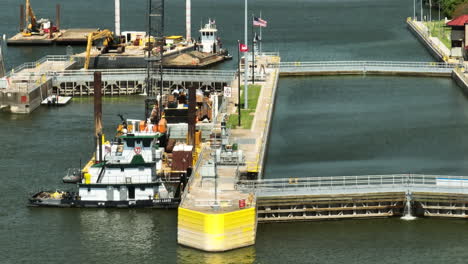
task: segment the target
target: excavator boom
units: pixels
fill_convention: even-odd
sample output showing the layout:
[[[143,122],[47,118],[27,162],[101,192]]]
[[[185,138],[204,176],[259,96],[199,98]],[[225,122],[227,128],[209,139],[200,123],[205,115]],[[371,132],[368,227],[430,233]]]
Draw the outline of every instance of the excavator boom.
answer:
[[[37,29],[37,23],[35,15],[31,6],[30,0],[26,0],[26,6],[25,4],[26,14],[26,24],[28,28],[32,31],[38,30]]]
[[[88,35],[86,53],[85,61],[84,65],[84,69],[88,69],[89,67],[91,51],[92,46],[94,41],[101,39],[104,39],[104,42],[105,50],[115,42],[114,35],[111,31],[106,29],[107,30],[97,31],[93,32]]]

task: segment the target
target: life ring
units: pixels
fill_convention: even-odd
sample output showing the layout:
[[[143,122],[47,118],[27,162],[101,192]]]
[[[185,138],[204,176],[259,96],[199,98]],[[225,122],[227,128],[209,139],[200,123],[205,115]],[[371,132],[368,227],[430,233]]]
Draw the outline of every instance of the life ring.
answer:
[[[139,155],[140,153],[141,155],[141,149],[142,151],[141,147],[135,147],[134,150],[135,154]]]

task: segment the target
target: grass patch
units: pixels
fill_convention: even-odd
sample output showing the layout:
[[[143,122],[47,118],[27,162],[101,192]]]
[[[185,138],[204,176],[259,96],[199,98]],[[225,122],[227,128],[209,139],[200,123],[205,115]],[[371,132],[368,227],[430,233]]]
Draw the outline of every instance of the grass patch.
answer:
[[[440,21],[433,21],[429,22],[429,21],[423,23],[429,28],[430,34],[431,35],[438,38],[447,48],[451,49],[451,41],[450,37],[451,33],[451,29],[450,27],[446,27],[444,21],[442,20]]]
[[[260,94],[261,86],[259,85],[248,85],[248,109],[241,109],[241,127],[245,129],[250,129],[252,125],[253,120],[258,101],[258,98]],[[227,128],[236,128],[238,124],[238,114],[233,114],[228,117]],[[242,85],[241,90],[241,106],[245,105],[244,104],[244,90]]]

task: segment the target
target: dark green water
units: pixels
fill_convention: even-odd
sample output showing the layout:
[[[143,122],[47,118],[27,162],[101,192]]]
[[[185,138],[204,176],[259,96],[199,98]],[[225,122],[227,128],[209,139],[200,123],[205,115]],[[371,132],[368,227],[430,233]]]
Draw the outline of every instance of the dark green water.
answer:
[[[88,159],[92,149],[92,101],[88,98],[75,98],[69,106],[56,109],[40,108],[28,116],[0,114],[0,263],[320,263],[443,263],[466,263],[468,239],[468,222],[455,220],[420,219],[408,222],[397,219],[319,222],[259,225],[256,246],[219,254],[205,253],[177,245],[177,215],[175,211],[157,210],[108,210],[30,209],[25,206],[27,195],[42,188],[65,188],[60,182],[65,169]],[[325,78],[287,78],[280,81],[266,169],[268,177],[371,174],[380,173],[419,173],[468,174],[468,166],[466,161],[468,142],[465,135],[468,123],[468,101],[450,79],[436,78],[352,77],[329,77]],[[407,0],[326,0],[322,1],[302,0],[259,0],[252,4],[253,9],[262,11],[270,26],[264,31],[265,49],[281,52],[283,60],[403,60],[428,61],[433,59],[405,27],[404,19],[412,14],[412,2]],[[229,49],[234,52],[235,41],[243,36],[243,7],[241,1],[193,0],[193,29],[197,28],[202,19],[214,18],[221,29],[220,35]],[[112,9],[113,1],[62,0],[62,27],[90,27],[113,28]],[[119,113],[135,116],[142,115],[142,97],[106,98],[104,106],[104,124],[106,133],[111,135]],[[5,51],[8,67],[35,60],[46,54],[65,54],[65,47],[10,47]],[[122,29],[143,30],[146,0],[122,1]],[[0,33],[13,34],[17,27],[17,6],[23,1],[1,0],[0,5]],[[168,1],[168,32],[182,34],[184,22],[183,0]],[[39,17],[53,16],[55,1],[33,1],[34,10]],[[233,61],[218,68],[233,68]]]

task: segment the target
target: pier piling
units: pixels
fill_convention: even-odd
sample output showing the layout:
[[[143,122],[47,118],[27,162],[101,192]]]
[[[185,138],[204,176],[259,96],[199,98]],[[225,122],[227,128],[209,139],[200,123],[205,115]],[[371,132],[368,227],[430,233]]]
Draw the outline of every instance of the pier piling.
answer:
[[[25,26],[24,24],[25,20],[25,11],[24,6],[22,3],[20,6],[20,16],[19,31],[22,32],[24,30]]]
[[[57,4],[56,7],[56,21],[55,25],[58,32],[60,29],[60,11],[61,7],[60,4]]]
[[[95,135],[97,143],[99,147],[99,153],[96,153],[96,161],[102,162],[102,104],[102,89],[101,72],[95,72],[94,75],[94,111]]]

